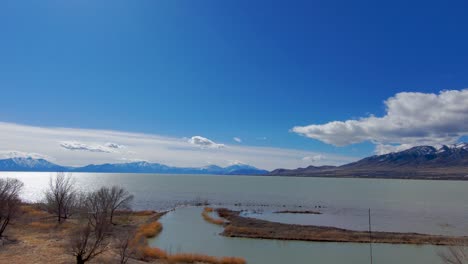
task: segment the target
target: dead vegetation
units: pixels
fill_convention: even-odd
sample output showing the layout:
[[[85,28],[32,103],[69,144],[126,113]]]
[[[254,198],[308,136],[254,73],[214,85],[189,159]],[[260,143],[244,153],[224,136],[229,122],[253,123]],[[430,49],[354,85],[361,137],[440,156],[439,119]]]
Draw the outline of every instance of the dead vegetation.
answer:
[[[224,225],[225,223],[226,222],[222,219],[218,219],[214,218],[209,214],[211,213],[215,210],[214,209],[210,207],[205,207],[201,214],[204,220],[210,223],[217,225]]]
[[[162,225],[156,221],[141,224],[136,230],[134,237],[129,242],[129,248],[134,248],[134,254],[138,259],[146,261],[159,260],[169,264],[184,263],[195,263],[218,264],[245,264],[246,262],[243,258],[233,257],[215,257],[202,254],[186,253],[181,253],[171,254],[157,247],[150,247],[148,244],[147,239],[157,236],[162,230]]]
[[[59,224],[54,216],[43,211],[40,205],[22,204],[21,208],[18,216],[5,233],[7,240],[3,246],[0,245],[0,263],[64,263],[62,264],[76,262],[76,256],[74,257],[72,253],[72,238],[78,238],[71,235],[81,230],[83,222],[75,218],[70,218],[66,221]],[[117,224],[113,226],[112,230],[107,239],[105,250],[102,254],[96,256],[88,261],[90,263],[141,263],[133,258],[132,254],[127,254],[127,262],[120,262],[120,255],[119,238],[117,235],[127,232],[132,233],[141,224],[151,219],[158,218],[161,214],[157,213],[145,216],[135,216],[130,212],[116,214],[115,221]],[[94,241],[93,234],[85,234],[89,229],[85,230],[84,238],[89,235],[90,241]],[[84,245],[84,243],[79,242],[78,244]],[[130,249],[128,252],[132,253]]]

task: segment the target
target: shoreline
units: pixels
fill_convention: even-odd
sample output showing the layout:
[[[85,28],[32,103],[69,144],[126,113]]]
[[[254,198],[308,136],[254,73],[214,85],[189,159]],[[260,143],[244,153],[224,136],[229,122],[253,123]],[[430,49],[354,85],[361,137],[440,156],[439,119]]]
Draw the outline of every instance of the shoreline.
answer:
[[[155,175],[187,176],[205,176],[220,177],[218,176],[233,177],[241,176],[244,177],[275,177],[298,178],[317,178],[340,179],[366,179],[389,180],[412,180],[443,181],[457,181],[464,182],[468,181],[468,175],[437,176],[437,174],[433,176],[403,176],[397,175],[393,176],[373,175],[362,175],[358,176],[350,175],[281,175],[259,174],[245,175],[239,174],[182,174],[160,173],[134,172],[70,172],[76,174],[122,174]],[[23,173],[58,173],[55,171],[0,171],[0,173],[16,173],[14,172]]]
[[[228,220],[221,235],[228,237],[235,237],[264,239],[287,240],[294,240],[320,242],[359,243],[370,243],[406,244],[421,245],[441,245],[445,246],[456,245],[463,243],[468,243],[468,236],[459,237],[434,235],[414,233],[407,233],[372,231],[372,239],[369,239],[369,231],[356,231],[339,228],[322,226],[287,224],[274,222],[241,216],[240,211],[236,211],[224,208],[215,209],[220,216]]]

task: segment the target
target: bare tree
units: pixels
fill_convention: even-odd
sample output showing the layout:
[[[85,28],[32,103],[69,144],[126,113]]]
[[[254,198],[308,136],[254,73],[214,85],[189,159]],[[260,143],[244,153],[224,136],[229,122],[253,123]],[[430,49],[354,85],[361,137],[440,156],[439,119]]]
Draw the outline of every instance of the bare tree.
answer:
[[[86,216],[91,226],[97,226],[103,221],[108,222],[108,217],[110,213],[110,204],[109,199],[107,193],[101,191],[102,187],[100,190],[92,192],[84,196],[83,203],[83,209]]]
[[[83,199],[83,203],[81,207],[80,216],[81,224],[70,237],[70,246],[73,254],[76,258],[77,264],[82,264],[87,262],[106,251],[109,244],[109,238],[111,234],[111,226],[108,220],[108,212],[105,206],[103,206],[106,202],[106,198],[97,194],[97,192],[94,192],[87,195]]]
[[[106,202],[106,206],[109,211],[109,220],[112,225],[113,223],[113,218],[114,214],[117,209],[129,209],[134,196],[132,195],[126,190],[122,187],[116,186],[112,186],[111,188],[103,187],[97,191],[97,195],[102,196],[100,197],[105,197]]]
[[[22,182],[16,179],[8,178],[4,179],[0,179],[0,238],[3,234],[3,233],[13,217],[16,215],[19,210],[20,205],[21,201],[20,202],[19,194],[22,189],[24,185]]]
[[[52,213],[57,217],[57,221],[60,223],[71,216],[77,208],[78,204],[79,198],[74,186],[75,182],[71,174],[66,175],[63,173],[57,173],[55,178],[50,177],[49,188],[46,192],[45,197],[46,200],[45,203],[48,211]]]
[[[106,221],[97,221],[94,226],[89,222],[84,223],[78,228],[75,231],[70,238],[70,242],[72,253],[76,258],[76,264],[83,264],[87,262],[106,251],[109,243],[110,229],[109,231],[110,224]]]
[[[113,222],[113,217],[117,209],[125,209],[130,208],[130,204],[133,199],[133,195],[132,195],[122,187],[114,186],[110,188],[103,187],[89,194],[86,199],[86,207],[95,212],[100,212],[100,214],[104,214],[109,220],[112,225]]]
[[[440,258],[442,259],[443,263],[448,264],[468,264],[468,245],[466,241],[462,242],[459,241],[454,243],[458,245],[456,245],[448,247],[446,251],[442,252],[439,253]]]

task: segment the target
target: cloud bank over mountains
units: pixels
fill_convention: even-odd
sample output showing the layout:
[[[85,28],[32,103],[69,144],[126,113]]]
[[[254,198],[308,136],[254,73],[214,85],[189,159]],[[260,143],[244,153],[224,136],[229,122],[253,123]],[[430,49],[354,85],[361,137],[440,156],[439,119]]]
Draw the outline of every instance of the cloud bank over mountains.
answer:
[[[183,138],[165,137],[151,134],[131,133],[116,131],[67,128],[43,127],[31,126],[0,122],[0,158],[8,158],[18,156],[24,157],[43,158],[65,166],[80,166],[90,164],[115,163],[142,160],[180,167],[198,167],[215,164],[221,166],[226,166],[236,163],[248,164],[262,169],[289,168],[295,168],[312,164],[317,165],[331,164],[336,165],[342,164],[357,160],[357,158],[316,152],[281,148],[245,146],[236,144],[232,145],[222,144],[201,136],[194,136],[190,138]],[[302,159],[305,157],[322,157],[319,159]]]
[[[291,131],[304,136],[337,146],[342,146],[369,141],[376,144],[376,154],[382,154],[402,150],[419,145],[435,145],[456,143],[463,136],[468,135],[468,89],[461,90],[443,90],[439,94],[429,93],[401,92],[383,102],[386,107],[386,113],[383,117],[369,116],[354,120],[335,121],[324,124],[313,124],[305,126],[294,126]]]

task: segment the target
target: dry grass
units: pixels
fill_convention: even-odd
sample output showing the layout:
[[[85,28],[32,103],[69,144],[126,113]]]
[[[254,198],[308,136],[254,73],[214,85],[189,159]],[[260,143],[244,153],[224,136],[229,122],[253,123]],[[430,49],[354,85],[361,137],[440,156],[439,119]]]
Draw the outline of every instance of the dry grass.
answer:
[[[159,222],[155,221],[153,222],[152,222],[140,225],[138,229],[137,230],[137,236],[142,236],[147,238],[151,238],[157,236],[162,230],[162,224]]]
[[[42,210],[40,205],[34,204],[24,204],[21,208],[21,213],[8,227],[5,233],[6,238],[4,245],[0,246],[0,263],[13,263],[17,264],[44,263],[71,264],[75,262],[75,260],[68,250],[67,237],[71,234],[70,231],[74,229],[77,223],[76,219],[69,219],[61,224],[58,224],[55,218],[47,212]],[[150,215],[143,213],[144,216],[133,216],[133,212],[122,212],[115,216],[118,223],[122,219],[128,219],[127,223],[123,225],[118,224],[114,226],[116,233],[124,232],[132,230],[136,231],[137,227],[143,223],[155,220],[163,214],[155,213]],[[113,236],[109,249],[101,256],[91,261],[90,264],[113,263],[118,263],[118,251],[116,247],[119,242]],[[131,258],[128,264],[143,264],[144,262]],[[151,262],[160,264],[168,262],[154,260]]]
[[[145,210],[141,211],[133,212],[133,215],[136,216],[149,216],[154,214],[158,212],[156,212],[151,210]]]
[[[36,218],[42,218],[51,217],[51,215],[45,211],[38,208],[38,206],[32,205],[22,205],[21,207],[21,211],[26,215],[29,217]]]
[[[200,254],[184,253],[170,254],[160,248],[148,246],[147,238],[151,238],[157,236],[162,230],[162,226],[160,222],[155,221],[155,222],[141,224],[138,228],[135,236],[131,242],[131,246],[135,248],[136,254],[139,259],[146,260],[148,261],[153,259],[164,260],[171,264],[180,263],[195,263],[218,264],[245,264],[246,262],[244,259],[236,257],[221,257],[221,258]],[[203,212],[207,214],[214,211],[212,208],[206,208]],[[223,224],[225,222],[221,220]],[[216,220],[212,218],[209,219]]]
[[[142,253],[145,258],[156,259],[167,259],[167,253],[163,250],[155,247],[151,247],[147,246],[142,248]]]
[[[246,263],[245,259],[236,257],[221,257],[221,258],[200,254],[184,253],[181,253],[177,254],[169,255],[167,259],[169,263],[198,263],[200,262],[210,264],[244,264]]]
[[[187,253],[183,253],[169,254],[163,250],[155,247],[154,248],[146,246],[142,249],[143,259],[147,260],[151,259],[155,259],[164,260],[171,264],[180,263],[195,263],[218,264],[244,264],[246,263],[245,259],[236,257],[217,257],[201,254]]]
[[[41,230],[48,231],[48,230],[52,229],[58,225],[56,223],[48,222],[41,222],[35,221],[37,222],[31,222],[29,225],[30,227]]]
[[[206,221],[213,224],[220,225],[224,225],[225,223],[226,222],[222,219],[216,219],[211,216],[210,213],[214,211],[214,209],[210,207],[205,207],[201,215],[204,219]]]

